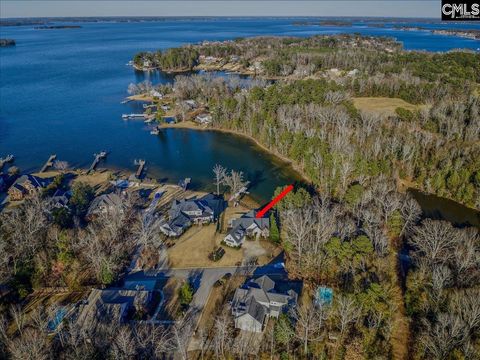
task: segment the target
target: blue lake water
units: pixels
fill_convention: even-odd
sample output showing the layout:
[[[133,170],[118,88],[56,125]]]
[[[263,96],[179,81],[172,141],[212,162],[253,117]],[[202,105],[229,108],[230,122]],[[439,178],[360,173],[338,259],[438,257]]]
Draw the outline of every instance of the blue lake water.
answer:
[[[199,188],[211,187],[212,167],[217,162],[229,167],[245,171],[255,183],[251,195],[262,201],[270,197],[275,187],[287,184],[296,178],[293,172],[283,163],[260,151],[258,147],[243,138],[214,132],[197,132],[190,130],[163,130],[160,136],[151,136],[142,121],[123,121],[120,114],[138,111],[137,105],[120,104],[129,83],[142,81],[149,76],[154,83],[172,81],[172,76],[159,73],[147,74],[137,72],[125,65],[137,51],[174,47],[206,40],[220,40],[259,35],[284,35],[307,36],[319,34],[358,33],[379,36],[391,36],[401,41],[406,49],[419,49],[431,51],[445,51],[456,48],[479,49],[480,41],[450,36],[433,35],[427,31],[404,31],[393,29],[394,22],[387,22],[384,28],[370,27],[358,19],[349,27],[308,25],[296,26],[293,22],[306,19],[272,19],[268,18],[238,19],[215,18],[211,19],[190,19],[149,22],[117,23],[113,22],[81,23],[82,29],[35,30],[33,26],[0,27],[0,38],[14,38],[18,44],[14,47],[0,49],[0,157],[10,152],[16,156],[16,163],[24,172],[37,170],[52,152],[75,166],[87,166],[92,159],[92,154],[103,149],[111,151],[106,164],[111,167],[133,169],[133,159],[143,158],[147,160],[149,176],[174,182],[183,177],[192,177],[194,185]],[[445,24],[411,23],[407,26],[423,26],[429,28],[447,28]],[[448,28],[480,29],[480,25],[448,24]]]

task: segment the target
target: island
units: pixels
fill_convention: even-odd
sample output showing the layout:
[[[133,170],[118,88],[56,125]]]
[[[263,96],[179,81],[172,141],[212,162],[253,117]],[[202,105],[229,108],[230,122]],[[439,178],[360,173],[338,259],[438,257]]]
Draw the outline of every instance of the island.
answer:
[[[0,47],[4,47],[15,46],[16,44],[15,40],[11,39],[0,39]]]

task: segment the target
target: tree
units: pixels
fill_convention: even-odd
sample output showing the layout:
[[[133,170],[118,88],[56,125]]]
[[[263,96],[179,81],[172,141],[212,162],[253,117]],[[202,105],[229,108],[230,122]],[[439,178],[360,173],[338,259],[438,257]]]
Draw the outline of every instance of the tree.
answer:
[[[194,292],[192,287],[188,282],[184,282],[182,286],[180,287],[179,292],[179,298],[180,304],[185,305],[186,305],[190,304],[193,298],[193,292]]]
[[[76,215],[81,216],[85,215],[92,200],[94,196],[94,192],[93,188],[89,185],[81,182],[78,182],[73,185],[72,192],[72,196],[70,200],[70,203],[73,208]]]
[[[276,220],[275,214],[272,212],[270,215],[270,239],[275,243],[279,243],[280,241],[280,235]]]
[[[248,186],[250,182],[244,179],[244,175],[242,171],[238,171],[232,170],[231,169],[229,177],[227,174],[224,178],[225,183],[230,189],[231,195],[233,196],[237,194],[244,188]]]
[[[328,317],[328,311],[326,307],[315,307],[313,304],[308,307],[298,307],[291,312],[296,326],[296,336],[303,344],[303,349],[304,355],[308,355],[308,344],[312,342],[319,341],[322,337],[324,329],[324,322]]]
[[[213,169],[215,184],[216,184],[217,194],[218,196],[220,193],[220,185],[224,184],[226,182],[225,181],[227,170],[220,165],[218,164],[216,164]]]

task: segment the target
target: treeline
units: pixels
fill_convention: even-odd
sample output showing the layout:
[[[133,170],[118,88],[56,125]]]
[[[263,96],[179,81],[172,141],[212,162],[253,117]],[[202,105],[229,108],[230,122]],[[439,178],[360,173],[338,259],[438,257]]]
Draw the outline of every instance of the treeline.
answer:
[[[199,55],[197,50],[191,47],[183,47],[181,48],[171,48],[164,51],[159,50],[153,53],[143,52],[135,55],[133,60],[135,65],[140,68],[159,68],[165,71],[187,71],[192,69],[198,62],[198,57]]]
[[[480,99],[473,94],[461,101],[449,97],[417,111],[397,109],[397,114],[386,119],[372,113],[359,112],[352,103],[350,91],[331,79],[300,80],[243,88],[233,81],[223,79],[192,75],[194,76],[177,78],[174,95],[180,100],[193,98],[209,105],[213,115],[213,126],[234,130],[253,137],[273,151],[294,161],[312,181],[315,185],[335,197],[343,198],[351,186],[358,183],[363,187],[368,179],[382,174],[392,178],[399,178],[414,182],[420,188],[438,195],[450,198],[472,207],[480,208]]]

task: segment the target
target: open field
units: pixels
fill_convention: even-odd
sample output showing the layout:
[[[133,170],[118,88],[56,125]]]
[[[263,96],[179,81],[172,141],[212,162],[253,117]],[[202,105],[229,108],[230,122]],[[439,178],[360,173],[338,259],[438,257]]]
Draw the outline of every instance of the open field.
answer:
[[[381,115],[386,116],[390,116],[395,114],[395,109],[399,107],[412,111],[418,110],[425,107],[425,105],[414,105],[407,102],[403,100],[398,98],[376,97],[357,97],[353,99],[354,106],[358,109],[362,111],[371,112]]]

